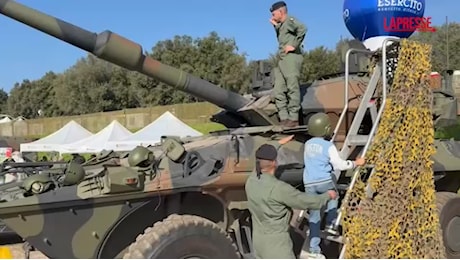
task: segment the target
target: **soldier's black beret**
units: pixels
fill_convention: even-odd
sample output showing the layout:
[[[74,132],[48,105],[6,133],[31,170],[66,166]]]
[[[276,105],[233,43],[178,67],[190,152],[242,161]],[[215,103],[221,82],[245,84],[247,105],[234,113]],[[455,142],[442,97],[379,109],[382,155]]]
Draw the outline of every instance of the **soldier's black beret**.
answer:
[[[282,7],[285,7],[286,5],[287,4],[283,1],[279,1],[275,3],[271,6],[270,11],[271,12],[272,12]]]
[[[267,144],[263,144],[265,145],[260,146],[256,152],[256,155],[255,155],[257,159],[268,160],[274,161],[277,157],[277,151],[275,147],[271,145]]]

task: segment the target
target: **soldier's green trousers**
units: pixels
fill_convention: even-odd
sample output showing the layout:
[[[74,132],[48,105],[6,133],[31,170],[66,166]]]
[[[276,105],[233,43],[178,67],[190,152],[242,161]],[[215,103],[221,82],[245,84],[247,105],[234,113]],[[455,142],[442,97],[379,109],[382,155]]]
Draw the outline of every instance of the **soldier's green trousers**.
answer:
[[[253,243],[255,254],[256,259],[296,259],[293,250],[293,245],[292,241],[288,232],[276,234],[260,234],[254,231],[253,236]]]
[[[274,68],[275,83],[274,86],[274,94],[275,102],[280,120],[287,120],[298,121],[298,115],[300,108],[300,95],[299,80],[303,58],[302,54],[293,53],[289,53],[279,59],[278,66]]]

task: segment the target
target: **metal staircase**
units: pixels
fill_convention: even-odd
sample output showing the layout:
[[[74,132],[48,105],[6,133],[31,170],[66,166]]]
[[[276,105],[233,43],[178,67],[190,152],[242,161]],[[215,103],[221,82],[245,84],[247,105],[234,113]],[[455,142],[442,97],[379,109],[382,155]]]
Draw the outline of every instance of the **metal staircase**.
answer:
[[[339,153],[342,159],[347,159],[355,148],[363,147],[361,152],[361,156],[365,156],[368,149],[372,141],[377,129],[386,104],[386,98],[388,90],[387,83],[387,76],[385,72],[387,71],[387,46],[389,42],[398,42],[400,39],[391,37],[384,40],[381,50],[382,50],[381,63],[376,65],[368,85],[363,95],[359,106],[355,114],[349,129],[347,133],[342,147]],[[345,95],[344,100],[345,104],[343,110],[335,128],[330,142],[334,142],[338,132],[339,128],[343,121],[348,111],[348,106],[349,98],[348,94],[349,70],[349,55],[354,52],[359,52],[371,55],[374,53],[367,50],[355,49],[349,49],[346,55],[345,70]],[[342,243],[344,242],[338,231],[338,227],[340,226],[342,219],[343,205],[346,205],[348,198],[348,191],[342,201],[342,206],[339,211],[337,219],[332,228],[328,232],[332,235],[325,238],[330,240]],[[371,115],[372,127],[368,135],[363,135],[357,134],[361,126],[368,109]],[[373,99],[380,77],[382,77],[382,101],[378,110]],[[353,189],[360,171],[359,168],[354,171],[348,190]],[[345,244],[342,248],[339,258],[343,259],[346,248]],[[336,179],[339,179],[341,172],[335,171]],[[364,166],[372,169],[371,176],[373,172],[373,165]]]
[[[347,133],[341,150],[339,151],[339,155],[344,159],[348,158],[352,149],[361,146],[365,146],[369,139],[369,135],[359,135],[358,132],[363,121],[367,111],[370,111],[373,127],[378,123],[379,115],[375,103],[372,101],[377,85],[382,73],[382,65],[377,64],[366,89],[363,95],[359,106],[355,113],[353,120]],[[354,52],[359,52],[370,55],[374,53],[368,50],[356,49],[349,49],[346,54],[345,71],[345,81],[344,102],[345,104],[333,133],[333,135],[330,141],[334,142],[337,136],[340,127],[348,111],[349,93],[349,56]],[[340,172],[336,172],[336,177],[339,178]]]

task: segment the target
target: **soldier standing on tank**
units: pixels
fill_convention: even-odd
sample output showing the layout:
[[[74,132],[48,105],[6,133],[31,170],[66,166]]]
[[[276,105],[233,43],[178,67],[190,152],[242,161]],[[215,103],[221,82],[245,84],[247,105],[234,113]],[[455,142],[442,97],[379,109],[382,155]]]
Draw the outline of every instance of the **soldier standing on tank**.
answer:
[[[287,6],[284,1],[280,1],[273,4],[270,10],[272,17],[270,20],[275,29],[279,46],[277,57],[277,63],[274,69],[275,84],[274,85],[274,93],[275,103],[278,111],[278,115],[282,125],[294,127],[298,125],[300,106],[300,94],[299,81],[303,59],[303,47],[302,43],[305,37],[307,30],[306,26],[298,20],[292,16],[288,15]]]
[[[340,171],[352,169],[358,166],[362,166],[365,162],[365,158],[359,158],[353,161],[349,160],[343,160],[340,156],[336,147],[333,143],[325,139],[331,134],[331,123],[328,115],[324,113],[317,113],[310,117],[308,124],[308,132],[313,137],[305,143],[304,150],[304,167],[303,180],[306,194],[313,195],[323,194],[336,189],[333,177],[333,170],[340,170]],[[303,259],[307,258],[312,259],[324,259],[325,257],[322,253],[320,246],[321,239],[320,234],[321,217],[319,209],[309,209],[309,239],[310,243],[308,252],[303,250],[300,255]],[[326,214],[326,229],[332,230],[332,226],[337,217],[337,209],[338,203],[337,199],[333,199],[328,202],[325,212]]]
[[[250,175],[245,186],[249,210],[252,216],[253,234],[253,244],[256,258],[278,258],[289,259],[296,258],[293,249],[293,243],[290,237],[289,230],[290,222],[292,215],[292,209],[302,209],[306,208],[315,209],[319,209],[331,199],[335,199],[337,194],[333,191],[320,195],[307,195],[275,177],[277,150],[273,145],[263,144],[256,152],[256,171]],[[292,135],[279,141],[280,145],[287,143],[292,139]]]

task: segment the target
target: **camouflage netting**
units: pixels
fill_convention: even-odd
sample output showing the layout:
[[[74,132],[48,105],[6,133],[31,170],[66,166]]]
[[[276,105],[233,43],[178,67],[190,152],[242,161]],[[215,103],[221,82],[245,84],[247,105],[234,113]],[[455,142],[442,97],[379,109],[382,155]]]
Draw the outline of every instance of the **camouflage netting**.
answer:
[[[373,192],[370,197],[366,192],[366,184],[363,178],[367,169],[363,169],[353,189],[349,191],[349,201],[344,207],[343,231],[346,243],[345,258],[445,258],[440,226],[435,201],[435,192],[431,157],[434,152],[434,133],[431,109],[431,94],[429,77],[431,70],[430,55],[432,46],[406,40],[399,43],[399,53],[396,63],[392,65],[394,75],[390,75],[391,81],[390,90],[376,136],[366,155],[367,163],[375,166],[375,170],[367,182]]]

